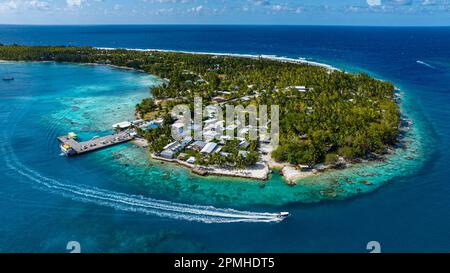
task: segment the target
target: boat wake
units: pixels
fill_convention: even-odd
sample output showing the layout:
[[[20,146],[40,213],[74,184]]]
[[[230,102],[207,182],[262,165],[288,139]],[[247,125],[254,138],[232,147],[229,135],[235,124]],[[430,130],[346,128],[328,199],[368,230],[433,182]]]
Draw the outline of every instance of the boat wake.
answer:
[[[82,185],[67,184],[45,176],[31,169],[19,162],[11,151],[7,151],[3,148],[3,154],[7,155],[6,160],[6,165],[9,169],[33,182],[38,186],[53,193],[61,195],[75,200],[113,208],[117,210],[136,212],[141,213],[180,220],[193,221],[207,223],[267,222],[279,222],[283,220],[278,213],[267,213],[242,211],[231,209],[222,209],[209,206],[192,205],[154,199],[142,196],[128,194],[101,189]]]
[[[416,63],[421,64],[432,69],[436,69],[437,68],[423,61],[419,60],[417,60]]]

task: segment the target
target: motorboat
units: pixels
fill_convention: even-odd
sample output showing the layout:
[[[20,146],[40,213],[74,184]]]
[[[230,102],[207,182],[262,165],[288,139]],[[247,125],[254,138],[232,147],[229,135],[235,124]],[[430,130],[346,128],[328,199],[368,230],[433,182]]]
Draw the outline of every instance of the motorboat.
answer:
[[[286,218],[290,216],[290,213],[288,212],[280,212],[277,217],[280,218]]]

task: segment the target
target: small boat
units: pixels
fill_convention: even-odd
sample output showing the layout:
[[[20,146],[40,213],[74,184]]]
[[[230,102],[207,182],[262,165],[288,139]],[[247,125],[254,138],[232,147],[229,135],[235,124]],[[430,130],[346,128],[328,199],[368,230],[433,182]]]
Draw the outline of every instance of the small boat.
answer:
[[[74,140],[77,140],[78,137],[76,133],[72,132],[69,132],[68,135],[68,137]]]
[[[3,81],[13,81],[14,79],[14,77],[5,76],[4,78],[3,76]]]
[[[69,145],[67,144],[61,144],[60,147],[62,153],[67,156],[72,156],[76,154],[75,150]]]
[[[282,212],[278,213],[277,217],[280,218],[285,218],[290,216],[290,213],[288,212]]]

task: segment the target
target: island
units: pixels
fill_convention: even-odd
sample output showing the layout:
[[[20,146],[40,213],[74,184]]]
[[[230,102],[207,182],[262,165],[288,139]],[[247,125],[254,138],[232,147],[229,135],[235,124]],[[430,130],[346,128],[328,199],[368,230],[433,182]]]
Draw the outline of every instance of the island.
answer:
[[[293,184],[302,177],[310,176],[329,169],[344,168],[349,164],[370,160],[379,160],[388,154],[399,140],[401,121],[395,86],[391,83],[376,79],[364,73],[349,73],[324,65],[283,58],[276,59],[268,56],[235,56],[228,54],[191,53],[155,50],[139,50],[62,46],[34,46],[0,45],[0,60],[16,61],[64,62],[84,64],[107,65],[136,70],[158,76],[162,84],[151,90],[148,97],[136,105],[136,120],[118,123],[113,126],[126,140],[133,139],[142,146],[147,148],[154,159],[172,162],[191,169],[198,175],[223,175],[265,180],[273,169],[279,169],[289,183]],[[226,105],[247,107],[252,106],[259,110],[262,105],[277,105],[279,109],[279,144],[274,146],[266,135],[259,135],[256,140],[249,137],[250,127],[239,128],[234,124],[227,124],[217,116],[217,111],[208,111],[212,105],[225,111]],[[201,122],[203,136],[202,140],[194,139],[186,130],[182,121],[171,112],[176,105],[187,105],[194,112],[194,98],[201,98],[205,107]],[[217,133],[224,130],[234,130],[239,137],[232,138]],[[173,139],[174,129],[186,136],[180,139]],[[271,125],[266,121],[258,125],[270,130]]]

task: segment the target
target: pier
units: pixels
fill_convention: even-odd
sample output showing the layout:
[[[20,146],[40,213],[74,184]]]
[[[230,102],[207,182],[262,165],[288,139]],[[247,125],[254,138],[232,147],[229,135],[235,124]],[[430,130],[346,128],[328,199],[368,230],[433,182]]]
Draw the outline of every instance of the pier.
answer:
[[[69,156],[79,155],[112,146],[130,141],[134,139],[134,136],[128,132],[125,131],[102,137],[95,138],[89,141],[79,142],[72,138],[68,136],[63,136],[57,138],[61,143],[61,148],[62,152]]]

